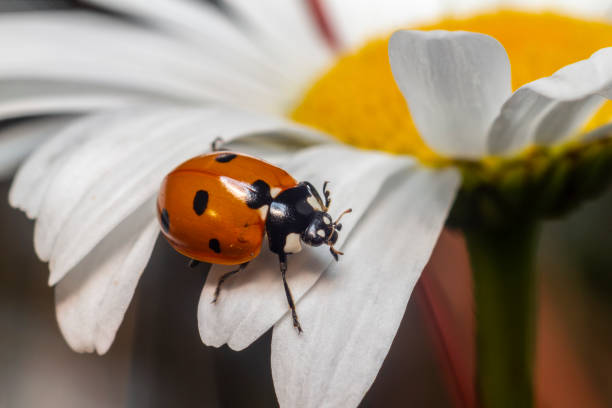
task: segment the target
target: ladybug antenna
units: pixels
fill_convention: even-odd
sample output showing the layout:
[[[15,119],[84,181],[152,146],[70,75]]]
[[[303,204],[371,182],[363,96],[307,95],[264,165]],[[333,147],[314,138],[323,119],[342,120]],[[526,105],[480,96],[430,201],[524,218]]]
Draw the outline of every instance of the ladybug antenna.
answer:
[[[352,209],[350,208],[342,212],[338,218],[333,223],[334,226],[338,225],[338,223],[340,220],[344,215],[352,212]]]
[[[333,236],[335,231],[337,230],[341,230],[343,224],[339,224],[340,219],[346,214],[351,213],[353,209],[349,208],[341,213],[336,220],[332,224],[332,231],[330,235],[330,239]],[[326,243],[330,246],[330,252],[336,261],[340,260],[339,259],[339,255],[344,255],[344,253],[334,248],[334,247],[330,240]]]

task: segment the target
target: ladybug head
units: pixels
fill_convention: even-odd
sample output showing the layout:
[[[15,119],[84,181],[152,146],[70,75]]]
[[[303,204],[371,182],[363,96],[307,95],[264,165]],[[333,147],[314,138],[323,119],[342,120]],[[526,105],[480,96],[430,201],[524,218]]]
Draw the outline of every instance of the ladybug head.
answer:
[[[332,219],[327,212],[316,211],[310,223],[301,236],[302,241],[311,246],[318,246],[325,244],[330,246],[330,251],[335,259],[338,260],[338,255],[344,254],[333,247],[338,238],[338,231],[340,231],[343,225],[339,223],[340,218],[345,214],[350,212],[353,210],[347,209],[341,214],[336,221],[332,222]]]

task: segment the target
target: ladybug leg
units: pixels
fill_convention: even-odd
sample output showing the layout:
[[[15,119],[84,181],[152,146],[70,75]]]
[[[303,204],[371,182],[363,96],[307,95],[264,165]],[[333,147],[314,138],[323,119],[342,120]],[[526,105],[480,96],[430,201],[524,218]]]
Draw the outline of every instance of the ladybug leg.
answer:
[[[197,267],[200,263],[201,262],[194,259],[190,259],[189,263],[189,267],[193,268]]]
[[[305,184],[309,187],[312,194],[322,209],[323,211],[327,212],[328,210],[328,205],[330,201],[329,197],[329,193],[326,189],[326,185],[330,182],[325,182],[324,184],[325,202],[321,199],[321,197],[316,189],[311,183],[307,182],[302,182]]]
[[[223,140],[221,137],[216,137],[211,144],[211,149],[213,152],[225,150],[221,147],[224,141]]]
[[[287,258],[285,253],[279,255],[280,268],[284,287],[288,303],[292,313],[293,325],[297,330],[300,335],[303,331],[299,322],[295,306],[291,292],[286,280],[287,264]]]
[[[214,297],[211,303],[216,303],[220,293],[221,287],[224,282],[228,277],[237,273],[244,270],[248,264],[250,262],[246,262],[246,263],[241,264],[238,269],[228,272],[221,276],[221,277],[218,282],[217,286],[215,290]]]
[[[327,212],[331,203],[330,192],[327,188],[329,181],[325,181],[322,189],[325,199],[324,211],[326,211]]]

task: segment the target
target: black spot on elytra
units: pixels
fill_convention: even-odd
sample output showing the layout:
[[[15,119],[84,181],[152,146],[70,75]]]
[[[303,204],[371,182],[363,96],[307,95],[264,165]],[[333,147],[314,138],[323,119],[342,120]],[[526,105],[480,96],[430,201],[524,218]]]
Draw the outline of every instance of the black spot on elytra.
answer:
[[[218,240],[216,239],[211,239],[209,242],[209,248],[213,250],[216,253],[220,253],[221,251],[220,244]]]
[[[193,208],[195,212],[198,216],[202,215],[205,211],[207,207],[208,201],[209,195],[208,197],[208,192],[203,190],[200,190],[196,192],[193,202]]]
[[[265,205],[269,205],[272,201],[272,198],[270,194],[270,187],[265,181],[261,180],[256,180],[250,187],[249,185],[248,193],[246,198],[246,202],[249,208],[257,209]]]
[[[169,231],[170,223],[168,211],[164,208],[161,213],[161,222],[164,232],[168,233]]]
[[[221,163],[225,163],[229,162],[234,159],[237,155],[232,153],[224,153],[217,155],[215,158],[216,161]]]

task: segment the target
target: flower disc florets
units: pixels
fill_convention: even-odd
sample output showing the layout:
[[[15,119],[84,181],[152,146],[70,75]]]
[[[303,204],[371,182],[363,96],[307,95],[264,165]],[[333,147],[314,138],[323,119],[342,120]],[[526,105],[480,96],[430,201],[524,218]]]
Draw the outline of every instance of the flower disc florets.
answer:
[[[405,99],[397,85],[389,63],[388,38],[380,38],[369,42],[356,52],[343,57],[311,87],[290,115],[294,120],[325,131],[343,142],[363,148],[380,150],[416,157],[424,166],[436,168],[451,166],[458,168],[463,176],[463,184],[449,220],[451,225],[476,226],[507,222],[508,218],[549,217],[561,214],[597,193],[605,186],[610,167],[610,148],[609,132],[598,130],[596,135],[589,132],[609,122],[612,117],[612,104],[606,101],[570,140],[554,146],[530,146],[511,157],[487,157],[471,160],[449,157],[438,152],[426,143],[414,123]],[[432,25],[422,26],[420,30],[461,30],[487,34],[495,38],[504,46],[511,64],[513,89],[540,78],[549,76],[562,67],[587,58],[596,51],[612,44],[612,25],[606,22],[590,21],[549,13],[531,13],[503,11],[461,19],[449,18]]]

